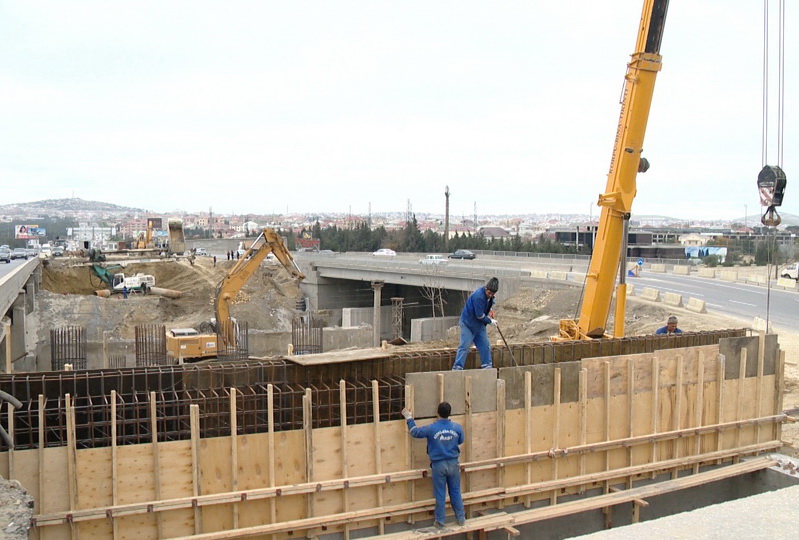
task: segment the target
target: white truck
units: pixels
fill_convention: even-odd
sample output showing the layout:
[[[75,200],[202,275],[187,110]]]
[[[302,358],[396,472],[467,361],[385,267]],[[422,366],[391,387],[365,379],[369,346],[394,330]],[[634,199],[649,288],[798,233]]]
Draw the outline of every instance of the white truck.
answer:
[[[139,273],[132,276],[126,276],[122,273],[116,273],[113,277],[113,290],[116,292],[121,292],[125,287],[130,291],[145,291],[155,286],[155,276]]]
[[[799,262],[794,262],[794,263],[787,265],[781,269],[779,273],[780,277],[793,279],[799,281]]]

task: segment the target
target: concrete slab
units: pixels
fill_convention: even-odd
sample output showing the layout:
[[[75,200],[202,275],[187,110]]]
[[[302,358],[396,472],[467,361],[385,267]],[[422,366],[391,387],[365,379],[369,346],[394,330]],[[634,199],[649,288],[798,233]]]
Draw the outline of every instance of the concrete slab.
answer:
[[[444,376],[444,400],[449,402],[452,406],[452,415],[465,414],[465,385],[467,376],[472,378],[472,412],[487,412],[496,410],[496,391],[497,369],[476,369],[474,370],[430,372],[422,373],[406,373],[406,384],[413,386],[414,390],[414,402],[413,407],[414,417],[419,418],[435,417],[439,399],[439,374]]]

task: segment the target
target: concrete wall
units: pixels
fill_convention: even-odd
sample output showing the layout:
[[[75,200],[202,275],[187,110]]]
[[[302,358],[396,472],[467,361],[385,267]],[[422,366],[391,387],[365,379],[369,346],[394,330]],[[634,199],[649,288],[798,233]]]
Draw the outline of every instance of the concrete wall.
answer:
[[[423,342],[442,339],[446,338],[447,330],[452,327],[457,327],[459,323],[459,316],[447,316],[449,317],[426,318],[413,319],[411,323],[411,341],[416,342]]]
[[[368,325],[371,329],[373,322],[373,318],[374,308],[371,307],[367,308],[342,308],[342,327],[346,328],[359,327],[363,325]],[[392,306],[381,306],[381,316],[380,339],[393,339],[393,331]]]
[[[371,325],[353,328],[323,328],[322,340],[323,342],[323,351],[329,351],[354,347],[359,348],[367,348],[373,346],[373,334]]]

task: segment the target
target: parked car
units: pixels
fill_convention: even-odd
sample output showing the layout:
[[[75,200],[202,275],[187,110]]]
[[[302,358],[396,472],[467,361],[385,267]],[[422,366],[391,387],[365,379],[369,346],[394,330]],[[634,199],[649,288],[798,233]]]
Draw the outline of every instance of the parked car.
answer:
[[[201,247],[195,249],[195,256],[209,256],[209,253],[206,248],[201,248]]]
[[[23,248],[15,248],[10,254],[11,259],[27,259],[27,255],[25,249]]]
[[[11,251],[7,248],[0,248],[0,261],[2,261],[10,264],[11,260]]]
[[[437,254],[431,254],[427,255],[419,260],[419,263],[425,265],[446,265],[448,261],[443,255]]]
[[[472,252],[464,249],[460,249],[447,256],[452,259],[475,259],[476,255]]]
[[[393,250],[385,248],[381,248],[371,254],[374,256],[387,256],[392,257],[396,256],[396,252]]]

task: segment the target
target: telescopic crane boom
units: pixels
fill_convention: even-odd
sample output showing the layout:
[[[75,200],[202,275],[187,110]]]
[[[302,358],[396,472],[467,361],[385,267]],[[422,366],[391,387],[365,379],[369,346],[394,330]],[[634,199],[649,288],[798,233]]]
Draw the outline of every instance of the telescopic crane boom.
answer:
[[[560,339],[588,339],[604,337],[615,283],[616,271],[620,269],[620,279],[616,291],[616,304],[614,336],[621,337],[624,333],[624,314],[626,295],[625,271],[626,249],[627,231],[633,200],[636,194],[636,177],[639,172],[645,172],[650,166],[641,154],[657,74],[661,68],[660,48],[669,0],[644,0],[635,51],[628,65],[615,143],[605,193],[599,195],[598,204],[602,209],[593,254],[588,271],[579,320],[560,320]]]

